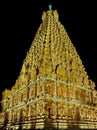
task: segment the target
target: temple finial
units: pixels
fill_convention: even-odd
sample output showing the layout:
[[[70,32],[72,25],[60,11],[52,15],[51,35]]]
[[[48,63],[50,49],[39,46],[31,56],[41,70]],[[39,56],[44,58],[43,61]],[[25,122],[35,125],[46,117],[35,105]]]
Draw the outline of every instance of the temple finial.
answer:
[[[53,9],[52,8],[52,4],[49,4],[49,10]]]

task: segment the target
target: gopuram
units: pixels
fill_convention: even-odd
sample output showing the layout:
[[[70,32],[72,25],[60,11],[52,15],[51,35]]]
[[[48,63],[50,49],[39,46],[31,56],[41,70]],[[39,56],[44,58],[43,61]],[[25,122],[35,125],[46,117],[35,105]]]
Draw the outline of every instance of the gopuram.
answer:
[[[2,109],[0,115],[0,130],[6,129],[7,130],[22,130],[47,129],[45,130],[59,129],[63,130],[64,129],[74,130],[79,129],[97,129],[97,91],[95,88],[95,84],[88,76],[84,66],[77,52],[64,27],[59,20],[59,16],[57,10],[53,10],[50,6],[48,12],[43,12],[42,17],[42,24],[40,24],[30,48],[27,53],[20,71],[20,74],[16,80],[14,86],[12,86],[11,90],[5,89],[2,93],[2,99],[1,103]]]

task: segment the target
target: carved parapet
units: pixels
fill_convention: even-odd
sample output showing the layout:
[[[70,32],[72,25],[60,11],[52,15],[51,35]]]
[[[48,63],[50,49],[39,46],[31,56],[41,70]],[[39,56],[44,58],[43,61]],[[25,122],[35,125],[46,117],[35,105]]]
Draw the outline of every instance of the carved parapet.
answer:
[[[13,100],[15,101],[13,101],[14,103],[13,102],[14,106],[18,105],[18,97],[16,95]]]
[[[67,81],[68,79],[68,72],[66,71],[65,70],[60,64],[56,69],[57,74],[56,72],[56,78],[63,81]]]
[[[75,87],[73,86],[69,86],[71,85],[67,86],[67,97],[70,98],[75,98]]]
[[[77,92],[78,92],[77,99],[80,101],[85,101],[85,92],[83,88],[82,89],[80,88],[76,88],[78,89]]]
[[[26,70],[26,67],[24,63],[22,66],[21,73],[25,74]]]
[[[95,87],[95,83],[91,80],[89,80],[89,82],[90,88],[94,90]]]
[[[39,96],[43,94],[44,92],[44,82],[43,81],[39,81],[38,83],[37,81],[36,87],[37,87],[36,91],[36,95]]]
[[[24,78],[20,75],[18,78],[18,84],[19,88],[18,86],[19,90],[22,86],[22,78]]]
[[[97,91],[94,91],[93,94],[93,104],[97,105]]]
[[[36,94],[36,92],[35,85],[31,86],[33,87],[30,87],[29,98],[35,98]],[[38,95],[38,92],[37,93]]]
[[[89,84],[89,79],[86,77],[84,77],[84,85],[86,88]]]
[[[32,82],[35,81],[37,76],[36,69],[34,66],[31,71],[31,78]]]
[[[64,94],[63,89],[61,85],[58,85],[57,88],[57,95],[59,96],[63,96],[63,92]]]
[[[85,91],[85,102],[90,103],[91,99],[91,93],[89,91]]]
[[[23,96],[22,92],[19,92],[18,97],[18,102],[19,104],[22,100]]]
[[[10,96],[11,92],[11,91],[7,89],[5,89],[2,93],[2,100],[5,99],[9,98],[7,97]]]
[[[43,12],[42,17],[42,18],[43,23],[46,17],[46,12]]]
[[[23,91],[23,100],[27,100],[28,98],[28,88],[25,88]]]

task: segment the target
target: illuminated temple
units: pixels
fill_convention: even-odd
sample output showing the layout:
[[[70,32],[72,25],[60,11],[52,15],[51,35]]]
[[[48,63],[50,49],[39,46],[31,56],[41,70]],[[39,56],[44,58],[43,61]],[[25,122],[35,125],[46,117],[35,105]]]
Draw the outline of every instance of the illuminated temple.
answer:
[[[56,129],[70,129],[68,130],[77,129],[97,129],[97,91],[95,88],[95,83],[89,78],[80,58],[68,35],[64,27],[60,22],[58,12],[49,8],[48,12],[43,12],[42,17],[42,22],[39,27],[33,40],[30,48],[27,53],[20,71],[20,73],[14,85],[11,90],[5,89],[2,93],[2,99],[1,103],[2,109],[0,115],[0,130],[4,129],[9,130],[24,130],[45,129],[49,130]]]

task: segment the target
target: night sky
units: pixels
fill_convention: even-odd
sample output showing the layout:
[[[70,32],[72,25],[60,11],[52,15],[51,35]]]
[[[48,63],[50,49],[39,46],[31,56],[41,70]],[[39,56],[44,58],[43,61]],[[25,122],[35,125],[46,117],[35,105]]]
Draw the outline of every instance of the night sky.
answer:
[[[0,97],[1,99],[2,92],[5,88],[9,88],[9,89],[15,84],[15,80],[18,78],[21,68],[27,52],[28,51],[36,32],[38,28],[42,21],[41,20],[41,16],[43,12],[48,10],[48,4],[52,2],[53,9],[57,9],[57,10],[59,14],[59,19],[64,26],[67,31],[72,42],[78,52],[83,63],[88,74],[90,79],[92,79],[97,85],[97,46],[96,48],[97,40],[97,13],[96,3],[91,2],[85,3],[82,1],[78,1],[74,3],[74,1],[66,0],[53,0],[55,1],[47,0],[34,0],[30,1],[29,0],[26,2],[24,1],[20,2],[16,1],[11,2],[9,1],[0,3],[0,56]]]

